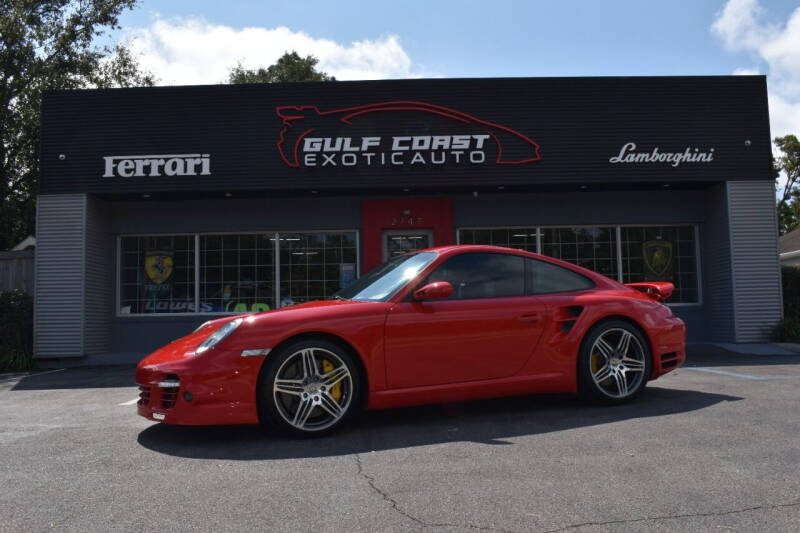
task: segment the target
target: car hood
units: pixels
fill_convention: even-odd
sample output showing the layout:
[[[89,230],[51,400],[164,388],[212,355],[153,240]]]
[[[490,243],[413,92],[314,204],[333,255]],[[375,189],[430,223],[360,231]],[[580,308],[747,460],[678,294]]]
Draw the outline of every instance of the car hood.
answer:
[[[210,335],[226,323],[238,318],[244,318],[248,324],[254,326],[256,322],[263,326],[273,323],[277,326],[297,321],[310,320],[321,318],[330,312],[335,313],[349,306],[364,305],[371,303],[346,300],[319,300],[263,312],[228,316],[210,320],[201,325],[198,329],[154,351],[143,360],[139,365],[156,365],[168,362],[172,362],[194,356],[194,350]]]

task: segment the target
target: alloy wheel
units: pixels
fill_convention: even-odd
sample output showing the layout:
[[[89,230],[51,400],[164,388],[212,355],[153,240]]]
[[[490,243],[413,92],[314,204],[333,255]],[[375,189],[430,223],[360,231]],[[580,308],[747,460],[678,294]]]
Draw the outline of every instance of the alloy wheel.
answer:
[[[622,328],[612,328],[606,330],[597,337],[590,351],[590,370],[593,381],[604,394],[614,399],[623,399],[634,393],[645,378],[646,358],[646,352],[639,340],[632,332]]]
[[[291,354],[278,369],[273,384],[273,402],[280,416],[292,427],[305,432],[323,431],[336,423],[346,414],[353,397],[353,380],[347,365],[338,355],[328,349],[311,347],[301,349]]]

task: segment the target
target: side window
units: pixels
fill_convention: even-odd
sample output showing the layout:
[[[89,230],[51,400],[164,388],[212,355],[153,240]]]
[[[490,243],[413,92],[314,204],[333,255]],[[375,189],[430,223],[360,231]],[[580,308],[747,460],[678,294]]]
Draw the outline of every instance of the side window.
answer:
[[[453,285],[454,291],[451,300],[460,299],[493,298],[500,297],[521,296],[525,294],[524,258],[520,256],[494,253],[464,253],[449,259],[430,274],[425,283],[429,283],[437,281],[447,281]]]
[[[595,285],[593,281],[575,272],[547,262],[531,259],[526,259],[527,264],[528,292],[531,294],[542,294],[583,290],[593,288]]]

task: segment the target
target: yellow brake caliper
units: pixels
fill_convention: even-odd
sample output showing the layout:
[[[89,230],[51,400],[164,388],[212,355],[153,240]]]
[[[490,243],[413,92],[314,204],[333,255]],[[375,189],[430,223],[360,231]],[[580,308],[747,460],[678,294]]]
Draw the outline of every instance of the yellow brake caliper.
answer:
[[[333,398],[337,403],[340,401],[342,393],[341,390],[341,382],[337,382],[331,389],[330,392]],[[323,373],[327,373],[335,369],[332,363],[326,359],[322,359],[321,363]]]
[[[591,356],[591,370],[593,374],[597,374],[596,373],[598,369],[598,357],[596,353],[592,353]]]

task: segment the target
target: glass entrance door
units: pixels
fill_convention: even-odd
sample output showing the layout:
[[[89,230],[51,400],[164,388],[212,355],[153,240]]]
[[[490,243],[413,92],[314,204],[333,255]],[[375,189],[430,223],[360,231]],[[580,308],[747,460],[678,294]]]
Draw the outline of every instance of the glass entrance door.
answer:
[[[417,250],[431,247],[433,244],[433,230],[415,230],[407,229],[405,230],[387,230],[383,231],[382,261],[385,262],[396,256]]]

